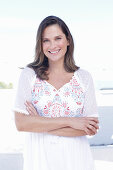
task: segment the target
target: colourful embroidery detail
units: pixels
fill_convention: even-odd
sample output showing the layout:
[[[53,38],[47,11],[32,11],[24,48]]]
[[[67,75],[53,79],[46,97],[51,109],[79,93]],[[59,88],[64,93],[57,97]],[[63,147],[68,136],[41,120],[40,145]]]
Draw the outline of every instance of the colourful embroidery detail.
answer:
[[[37,79],[36,80],[32,90],[32,102],[35,107],[40,115],[42,116],[49,117],[64,117],[69,116],[67,117],[83,116],[83,113],[84,95],[83,89],[81,87],[79,82],[77,81],[75,77],[73,77],[72,80],[61,88],[60,91],[53,89],[51,85],[45,83],[44,81]],[[54,90],[54,94],[53,92]]]

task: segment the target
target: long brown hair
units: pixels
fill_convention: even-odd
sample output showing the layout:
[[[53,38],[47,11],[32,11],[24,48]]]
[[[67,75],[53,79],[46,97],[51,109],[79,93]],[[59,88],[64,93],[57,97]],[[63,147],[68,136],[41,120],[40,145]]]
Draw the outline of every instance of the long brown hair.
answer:
[[[51,25],[58,24],[60,27],[62,31],[65,35],[67,39],[69,42],[69,46],[67,47],[67,51],[64,58],[64,67],[67,72],[73,72],[77,70],[78,70],[79,67],[75,65],[73,54],[74,52],[74,43],[73,38],[70,32],[68,27],[67,26],[64,22],[64,21],[59,18],[55,16],[47,16],[40,24],[37,33],[36,40],[35,53],[35,57],[33,62],[27,65],[29,67],[33,69],[34,69],[35,73],[36,73],[37,77],[43,80],[48,80],[48,78],[47,71],[49,66],[48,59],[44,54],[42,48],[42,36],[45,29],[47,27]]]

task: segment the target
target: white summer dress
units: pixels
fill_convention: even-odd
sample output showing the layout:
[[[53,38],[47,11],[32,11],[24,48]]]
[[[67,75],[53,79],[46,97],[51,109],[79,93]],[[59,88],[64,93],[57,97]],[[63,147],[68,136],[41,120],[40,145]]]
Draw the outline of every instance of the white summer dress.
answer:
[[[15,102],[14,111],[16,111],[25,114],[29,114],[26,110],[25,104],[24,104],[26,100],[31,101],[37,110],[40,116],[49,117],[76,117],[89,116],[93,116],[98,117],[94,88],[93,81],[90,73],[82,69],[77,70],[74,74],[71,80],[63,86],[58,90],[45,80],[41,80],[37,78],[35,73],[31,68],[26,67],[26,68],[22,70],[19,80],[16,98]],[[67,137],[51,135],[46,133],[37,133],[25,132],[26,138],[24,154],[24,170],[94,170],[94,163],[91,152],[87,137],[86,136],[76,137]]]

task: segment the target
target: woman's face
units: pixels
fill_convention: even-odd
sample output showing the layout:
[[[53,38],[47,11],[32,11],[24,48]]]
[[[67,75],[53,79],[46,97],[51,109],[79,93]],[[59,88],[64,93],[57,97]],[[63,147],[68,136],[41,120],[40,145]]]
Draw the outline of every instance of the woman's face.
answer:
[[[58,61],[62,61],[60,60],[64,61],[64,57],[66,53],[67,49],[67,47],[69,44],[69,43],[65,35],[62,31],[60,27],[58,26],[60,25],[55,24],[53,25],[51,25],[47,27],[46,28],[43,33],[42,40],[42,44],[43,52],[48,59],[50,61],[54,61],[52,62]]]

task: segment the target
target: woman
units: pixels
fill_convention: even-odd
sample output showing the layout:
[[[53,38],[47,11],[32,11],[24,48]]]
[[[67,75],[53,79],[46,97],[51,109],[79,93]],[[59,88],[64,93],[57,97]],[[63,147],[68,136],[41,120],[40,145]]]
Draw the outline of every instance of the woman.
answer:
[[[88,141],[87,140],[86,135],[96,135],[98,127],[97,109],[92,78],[90,74],[86,71],[81,69],[75,65],[74,61],[73,56],[74,45],[72,36],[68,28],[64,22],[59,18],[55,16],[49,16],[42,21],[40,25],[37,33],[35,53],[35,58],[34,62],[29,64],[22,72],[20,76],[16,99],[15,104],[15,118],[16,126],[19,131],[23,131],[28,132],[26,135],[26,139],[24,159],[24,170],[94,170],[93,160],[92,157]]]

